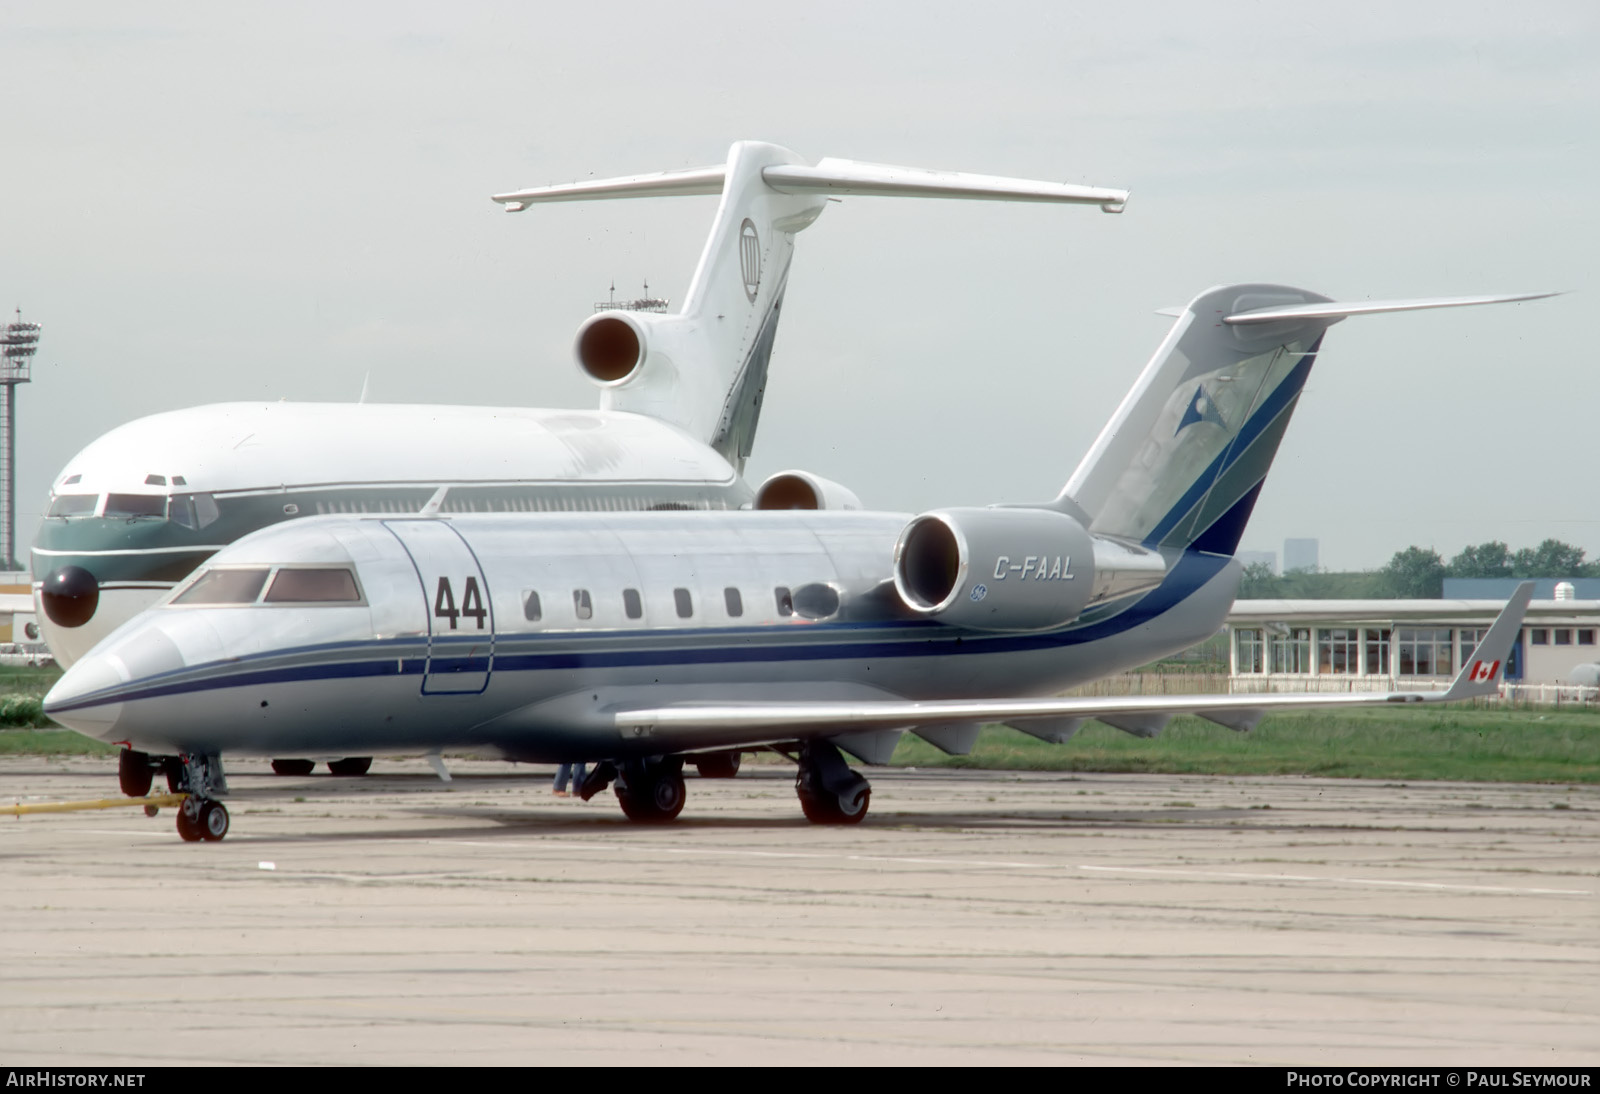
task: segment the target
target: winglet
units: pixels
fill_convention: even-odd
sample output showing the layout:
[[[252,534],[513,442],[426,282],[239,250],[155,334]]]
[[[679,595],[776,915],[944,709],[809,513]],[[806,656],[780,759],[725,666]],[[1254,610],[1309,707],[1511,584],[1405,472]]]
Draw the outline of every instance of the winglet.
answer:
[[[1533,593],[1534,583],[1526,580],[1520,584],[1473,653],[1471,663],[1464,663],[1448,690],[1436,697],[1436,701],[1453,701],[1497,694],[1512,647],[1520,630]]]

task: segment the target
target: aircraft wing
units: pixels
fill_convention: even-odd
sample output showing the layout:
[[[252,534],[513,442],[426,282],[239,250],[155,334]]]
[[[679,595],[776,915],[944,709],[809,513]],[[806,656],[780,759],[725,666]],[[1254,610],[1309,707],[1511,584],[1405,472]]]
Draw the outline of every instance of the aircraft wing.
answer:
[[[1533,582],[1521,584],[1449,687],[1443,690],[1320,694],[1292,693],[1181,695],[1071,698],[737,702],[671,703],[656,707],[613,711],[617,727],[625,736],[650,736],[669,739],[675,734],[745,731],[770,738],[849,734],[911,727],[1003,722],[1031,732],[1029,722],[1044,719],[1054,728],[1047,736],[1065,739],[1082,719],[1101,720],[1138,735],[1153,736],[1172,716],[1191,713],[1234,729],[1251,729],[1267,712],[1407,703],[1450,702],[1497,694],[1505,666],[1532,596]]]

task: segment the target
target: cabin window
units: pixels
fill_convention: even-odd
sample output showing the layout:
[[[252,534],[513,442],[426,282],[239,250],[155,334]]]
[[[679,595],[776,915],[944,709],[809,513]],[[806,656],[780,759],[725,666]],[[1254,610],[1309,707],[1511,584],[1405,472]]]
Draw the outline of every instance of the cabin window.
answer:
[[[342,568],[283,568],[278,571],[263,600],[268,603],[320,603],[357,602],[361,599],[353,573],[348,569]]]
[[[174,599],[173,604],[200,605],[250,604],[255,602],[266,581],[269,569],[261,567],[242,569],[214,569],[206,571],[186,590]]]
[[[542,607],[538,592],[534,590],[523,590],[523,606],[525,621],[536,622],[542,618]]]
[[[736,618],[742,616],[743,610],[741,594],[736,587],[725,587],[724,594],[726,610],[729,617]]]
[[[781,586],[774,589],[777,612],[780,617],[789,617],[793,615],[794,609],[790,588]]]
[[[165,486],[167,481],[165,476],[156,474],[148,474],[143,482],[147,485]]]
[[[93,515],[98,501],[98,494],[63,494],[53,498],[46,516],[63,518]]]
[[[674,598],[677,615],[681,618],[690,618],[693,613],[693,607],[691,595],[688,589],[680,587],[674,589]]]
[[[576,615],[579,620],[590,620],[593,615],[593,606],[590,592],[584,588],[573,591],[573,597]]]
[[[178,486],[183,486],[187,485],[185,476],[181,475],[173,475],[171,479],[172,484]]]
[[[643,614],[642,599],[639,590],[631,588],[623,589],[623,602],[626,616],[630,619],[641,619]]]

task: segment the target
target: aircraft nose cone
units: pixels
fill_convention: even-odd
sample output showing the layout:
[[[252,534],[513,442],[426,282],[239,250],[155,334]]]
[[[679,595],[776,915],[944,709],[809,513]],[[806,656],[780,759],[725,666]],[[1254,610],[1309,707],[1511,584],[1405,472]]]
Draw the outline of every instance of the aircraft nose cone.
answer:
[[[122,712],[122,704],[117,701],[95,702],[95,695],[125,683],[126,679],[109,658],[102,656],[90,656],[72,665],[43,699],[43,708],[52,719],[80,733],[105,740],[113,740],[112,733]]]
[[[49,620],[65,628],[80,627],[92,618],[98,605],[99,589],[97,580],[92,573],[82,567],[67,565],[52,572],[41,582],[40,599]]]

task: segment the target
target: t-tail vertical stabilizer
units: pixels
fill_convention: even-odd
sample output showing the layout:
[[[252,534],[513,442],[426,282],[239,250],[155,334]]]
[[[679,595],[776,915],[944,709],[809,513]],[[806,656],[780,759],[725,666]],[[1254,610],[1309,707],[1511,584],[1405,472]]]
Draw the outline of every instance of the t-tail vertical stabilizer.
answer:
[[[1233,555],[1329,326],[1352,315],[1539,299],[1549,293],[1344,303],[1285,285],[1245,284],[1209,289],[1183,309],[1165,340],[1068,482],[1057,506],[1079,508],[1091,517],[1090,531],[1154,548]]]
[[[796,236],[819,216],[829,198],[853,195],[960,198],[1098,205],[1107,212],[1120,212],[1128,198],[1127,191],[825,159],[811,167],[792,151],[770,144],[743,141],[733,145],[725,165],[544,187],[493,196],[513,213],[542,202],[657,196],[722,195],[711,232],[680,310],[672,315],[616,310],[596,313],[580,326],[575,344],[579,366],[602,387],[601,408],[646,414],[677,425],[715,448],[738,469],[751,452]]]

